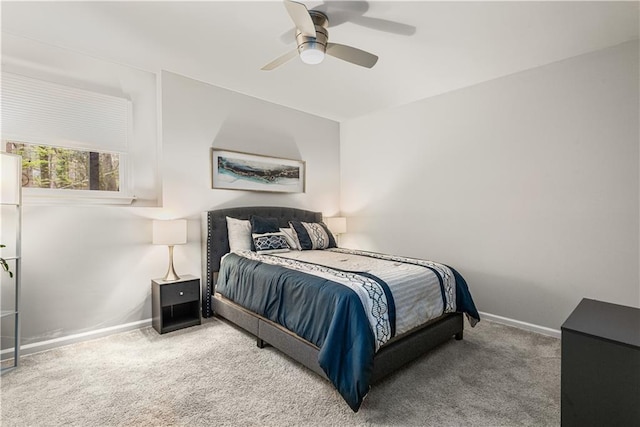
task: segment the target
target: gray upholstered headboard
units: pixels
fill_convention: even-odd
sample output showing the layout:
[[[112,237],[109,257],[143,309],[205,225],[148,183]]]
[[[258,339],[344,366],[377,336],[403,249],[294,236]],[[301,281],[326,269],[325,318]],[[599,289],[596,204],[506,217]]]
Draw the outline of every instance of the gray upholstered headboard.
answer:
[[[228,234],[226,220],[226,216],[247,220],[253,215],[269,218],[278,218],[281,227],[287,227],[290,220],[295,220],[309,222],[322,222],[322,213],[287,207],[236,207],[209,211],[204,213],[202,222],[203,234],[202,238],[203,246],[203,276],[202,299],[202,313],[204,318],[212,316],[211,299],[215,290],[215,282],[220,265],[221,258],[230,251],[228,239]]]

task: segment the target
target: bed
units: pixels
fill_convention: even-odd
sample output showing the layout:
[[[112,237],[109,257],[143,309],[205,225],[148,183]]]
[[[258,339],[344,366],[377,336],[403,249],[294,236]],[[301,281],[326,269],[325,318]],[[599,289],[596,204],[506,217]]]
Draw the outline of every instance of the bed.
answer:
[[[338,248],[280,253],[239,250],[230,251],[228,218],[242,221],[265,218],[285,229],[293,225],[294,236],[297,227],[322,224],[322,213],[287,207],[241,207],[208,211],[203,214],[203,264],[202,317],[219,316],[256,336],[259,348],[269,344],[333,383],[352,410],[357,411],[372,384],[451,338],[462,340],[464,327],[463,314],[467,315],[471,326],[480,320],[463,278],[452,268],[427,261]],[[440,287],[432,285],[443,294],[439,312],[417,325],[395,319],[394,295],[386,281],[390,263],[436,277]],[[357,269],[340,267],[346,262],[355,262]],[[298,235],[304,247],[305,230],[298,230]],[[398,313],[408,312],[398,305]],[[443,287],[443,276],[449,285]],[[401,326],[396,334],[396,324]]]

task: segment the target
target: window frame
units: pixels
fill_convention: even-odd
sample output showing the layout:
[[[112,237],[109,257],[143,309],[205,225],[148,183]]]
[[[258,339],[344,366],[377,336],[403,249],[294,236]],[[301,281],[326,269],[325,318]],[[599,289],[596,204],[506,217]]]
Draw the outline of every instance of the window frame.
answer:
[[[24,144],[36,146],[44,146],[79,151],[105,153],[117,154],[119,158],[119,191],[65,189],[55,188],[44,188],[22,187],[23,202],[33,204],[116,204],[130,205],[136,198],[132,193],[132,188],[131,176],[128,158],[128,153],[114,151],[80,148],[76,146],[67,146],[39,141],[33,141],[37,138],[26,138],[3,136],[1,144],[2,150],[7,152],[7,143]]]

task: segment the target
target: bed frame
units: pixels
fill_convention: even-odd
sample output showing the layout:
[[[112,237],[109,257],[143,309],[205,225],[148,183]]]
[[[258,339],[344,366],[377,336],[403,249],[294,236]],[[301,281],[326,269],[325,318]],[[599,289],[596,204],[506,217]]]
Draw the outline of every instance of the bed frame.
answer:
[[[203,262],[202,317],[219,316],[247,331],[257,337],[257,345],[261,348],[269,344],[326,379],[326,375],[318,363],[318,347],[294,334],[283,327],[255,313],[250,311],[215,293],[215,286],[222,256],[230,251],[226,221],[227,216],[239,219],[248,219],[253,215],[278,219],[281,227],[288,227],[289,220],[297,220],[307,222],[322,222],[322,213],[286,207],[237,207],[204,212],[202,222]],[[375,357],[371,383],[374,383],[454,336],[458,340],[462,340],[464,324],[462,313],[450,313],[442,316],[405,334],[394,338],[380,348]]]

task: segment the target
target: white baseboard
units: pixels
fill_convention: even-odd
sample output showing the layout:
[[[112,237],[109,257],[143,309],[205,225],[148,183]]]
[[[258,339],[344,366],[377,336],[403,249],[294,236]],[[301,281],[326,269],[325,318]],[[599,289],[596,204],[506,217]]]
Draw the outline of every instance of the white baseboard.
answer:
[[[113,334],[146,327],[151,325],[151,318],[147,319],[99,329],[52,339],[28,344],[20,346],[20,356],[24,355],[31,354],[83,341],[104,337]],[[1,360],[7,360],[13,358],[14,347],[1,351]]]
[[[488,313],[483,312],[479,312],[481,319],[483,318],[494,322],[526,330],[544,335],[549,336],[556,338],[561,338],[561,331],[554,329],[512,319]]]
[[[24,345],[20,347],[20,354],[23,355],[31,354],[75,343],[107,336],[113,334],[146,327],[151,326],[151,319],[147,319],[138,321],[95,330],[52,339]],[[491,321],[549,336],[557,338],[561,338],[561,331],[492,314],[484,312],[479,312],[481,318]],[[9,348],[1,351],[1,360],[13,358],[13,348]]]

